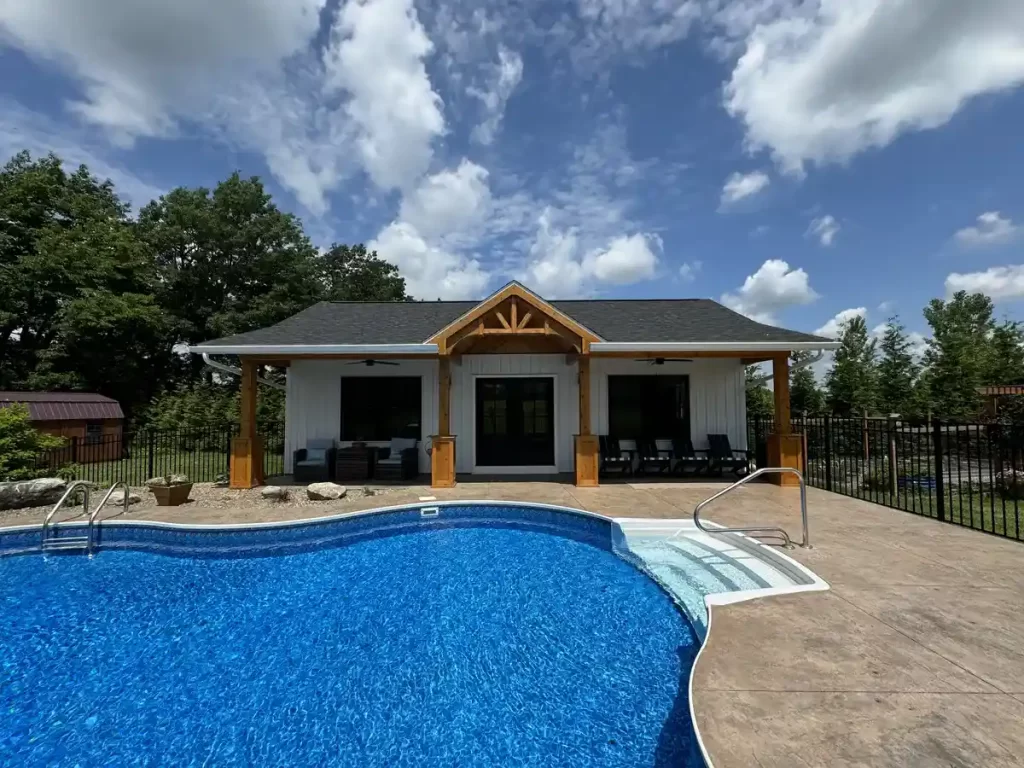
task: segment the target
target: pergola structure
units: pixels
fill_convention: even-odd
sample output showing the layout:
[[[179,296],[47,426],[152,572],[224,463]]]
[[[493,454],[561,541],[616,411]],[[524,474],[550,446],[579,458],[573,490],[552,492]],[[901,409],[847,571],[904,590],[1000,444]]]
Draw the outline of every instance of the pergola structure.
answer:
[[[394,345],[389,351],[373,351],[372,358],[388,360],[437,360],[438,372],[436,434],[430,435],[431,485],[439,489],[456,485],[456,436],[452,434],[452,365],[459,365],[464,355],[562,354],[575,365],[578,378],[578,433],[573,436],[575,481],[579,487],[598,486],[599,437],[591,432],[591,361],[598,358],[661,359],[683,354],[688,358],[732,358],[748,364],[772,361],[776,428],[768,441],[768,462],[774,466],[802,467],[802,439],[791,433],[789,399],[789,358],[793,348],[804,348],[799,344],[740,344],[692,342],[648,343],[622,343],[608,342],[515,281],[447,325],[421,344]],[[356,345],[335,345],[327,354],[295,345],[285,355],[246,354],[241,346],[236,351],[241,360],[241,422],[239,436],[232,441],[230,483],[233,488],[249,488],[263,484],[263,442],[256,429],[257,371],[261,365],[288,366],[295,360],[360,360],[368,355]],[[791,484],[796,479],[787,474],[777,476],[776,483]]]

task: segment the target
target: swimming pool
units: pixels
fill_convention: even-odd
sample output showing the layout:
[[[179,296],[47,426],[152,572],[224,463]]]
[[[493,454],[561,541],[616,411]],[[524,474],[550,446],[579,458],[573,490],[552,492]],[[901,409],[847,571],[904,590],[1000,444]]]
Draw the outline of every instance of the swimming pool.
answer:
[[[689,673],[700,644],[688,620],[667,593],[620,553],[621,530],[605,518],[562,510],[502,505],[458,505],[424,518],[417,508],[287,526],[254,526],[232,529],[120,523],[102,526],[97,557],[28,555],[0,558],[0,766],[139,764],[424,766],[433,765],[642,766],[699,765],[687,698]],[[0,550],[30,549],[39,528],[0,534]]]

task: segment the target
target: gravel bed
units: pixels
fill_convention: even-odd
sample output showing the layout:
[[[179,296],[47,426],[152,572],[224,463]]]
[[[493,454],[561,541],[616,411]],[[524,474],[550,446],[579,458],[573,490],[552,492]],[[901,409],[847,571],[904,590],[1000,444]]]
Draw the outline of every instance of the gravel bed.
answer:
[[[261,494],[262,488],[246,489],[232,489],[216,483],[195,483],[189,495],[189,501],[178,508],[183,510],[189,507],[209,509],[253,509],[318,508],[322,510],[369,496],[386,496],[399,488],[360,487],[346,486],[347,492],[343,499],[332,501],[314,501],[307,499],[305,485],[287,486],[289,492],[287,500],[266,499]],[[15,525],[42,521],[49,509],[48,505],[39,507],[19,508],[0,511],[0,525]],[[156,501],[149,489],[143,486],[132,486],[131,492],[141,497],[141,501],[130,506],[131,517],[138,517],[140,511],[157,508]],[[63,521],[76,519],[72,508],[68,508],[67,513],[57,515]],[[105,489],[93,490],[91,504],[95,506]],[[107,507],[114,511],[109,501]],[[382,499],[382,506],[388,502]]]

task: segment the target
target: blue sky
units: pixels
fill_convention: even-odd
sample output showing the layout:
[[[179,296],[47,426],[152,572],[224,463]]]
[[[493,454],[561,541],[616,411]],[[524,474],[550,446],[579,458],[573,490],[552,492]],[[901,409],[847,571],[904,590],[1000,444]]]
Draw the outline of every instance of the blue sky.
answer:
[[[913,331],[927,332],[920,311],[926,300],[962,287],[987,292],[1003,316],[1020,317],[1024,286],[1022,179],[1024,175],[1024,4],[1016,0],[581,0],[575,2],[392,0],[220,0],[182,0],[173,4],[119,0],[15,0],[0,7],[0,153],[54,151],[107,177],[137,206],[178,185],[211,185],[234,170],[262,176],[281,206],[298,214],[316,243],[365,242],[400,267],[415,295],[426,298],[480,297],[514,277],[549,297],[712,297],[760,320],[832,334],[838,319],[864,313],[871,328],[896,312]]]

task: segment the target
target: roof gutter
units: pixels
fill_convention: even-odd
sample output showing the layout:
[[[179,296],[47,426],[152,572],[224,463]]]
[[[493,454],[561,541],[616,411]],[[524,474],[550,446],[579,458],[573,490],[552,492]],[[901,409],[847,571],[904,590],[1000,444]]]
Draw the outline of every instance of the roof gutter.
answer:
[[[309,355],[340,355],[351,354],[372,356],[380,354],[401,355],[419,355],[432,356],[438,353],[438,344],[335,344],[313,345],[202,345],[188,346],[189,353],[199,354],[268,355],[294,356]]]
[[[749,352],[763,352],[767,353],[827,350],[834,350],[840,347],[840,342],[823,340],[806,342],[591,342],[590,347],[591,353],[614,352],[658,352],[675,353],[698,352],[734,352],[738,355]]]

